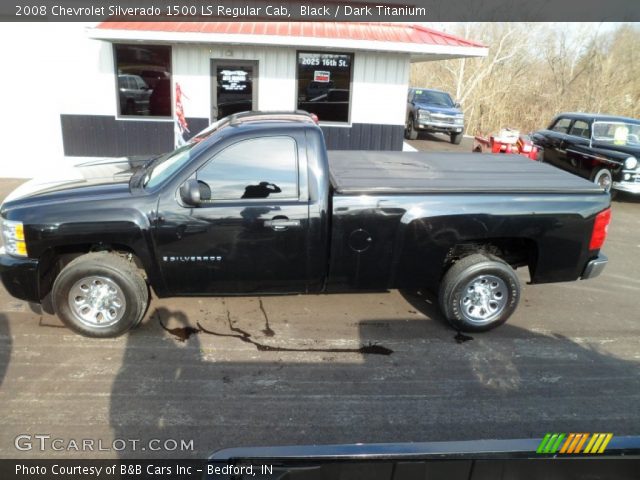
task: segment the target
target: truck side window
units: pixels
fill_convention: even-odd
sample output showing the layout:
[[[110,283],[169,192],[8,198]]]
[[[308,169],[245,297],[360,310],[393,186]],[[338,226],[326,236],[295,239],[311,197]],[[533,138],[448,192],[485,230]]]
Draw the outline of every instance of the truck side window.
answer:
[[[562,133],[567,133],[569,126],[571,122],[571,119],[567,118],[559,118],[551,128],[552,131]]]
[[[203,182],[211,189],[211,200],[230,200],[272,198],[283,199],[298,199],[298,169],[296,141],[292,138],[285,136],[274,136],[245,140],[232,145],[220,152],[196,173],[198,181]]]

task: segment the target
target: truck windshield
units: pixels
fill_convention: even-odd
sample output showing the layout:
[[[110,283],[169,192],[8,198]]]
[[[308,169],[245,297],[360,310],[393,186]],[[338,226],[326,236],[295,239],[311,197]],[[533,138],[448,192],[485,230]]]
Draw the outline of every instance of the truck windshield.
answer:
[[[441,106],[448,107],[453,107],[454,103],[451,98],[447,93],[424,90],[416,90],[415,94],[414,101],[419,102]]]
[[[212,124],[197,134],[186,144],[179,147],[174,151],[161,156],[152,161],[148,167],[149,169],[144,178],[143,183],[143,187],[148,188],[152,188],[158,185],[171,176],[190,160],[191,156],[191,150],[198,144],[210,136],[220,128],[226,121],[220,120]]]
[[[628,145],[633,146],[640,146],[640,124],[636,124],[628,122],[616,121],[604,121],[602,122],[594,122],[593,127],[593,140],[611,143],[615,145],[619,145],[624,146]]]
[[[167,155],[160,157],[152,163],[154,163],[153,167],[146,175],[143,182],[143,186],[146,188],[152,188],[160,184],[183,166],[190,158],[190,150],[198,143],[194,142],[190,142]]]

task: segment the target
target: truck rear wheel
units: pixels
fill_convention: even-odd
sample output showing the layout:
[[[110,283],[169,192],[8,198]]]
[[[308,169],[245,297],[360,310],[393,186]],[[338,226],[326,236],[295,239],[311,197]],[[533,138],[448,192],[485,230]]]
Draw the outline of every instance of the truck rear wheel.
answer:
[[[516,309],[519,301],[521,286],[515,271],[506,263],[499,259],[481,254],[473,254],[458,261],[447,271],[441,284],[439,296],[440,307],[444,315],[454,328],[467,332],[479,332],[491,330],[504,323]]]
[[[149,295],[147,284],[138,271],[134,264],[115,254],[104,252],[97,252],[80,256],[68,264],[60,273],[53,284],[52,299],[55,312],[70,329],[84,336],[104,338],[116,337],[123,334],[138,324],[146,311]]]

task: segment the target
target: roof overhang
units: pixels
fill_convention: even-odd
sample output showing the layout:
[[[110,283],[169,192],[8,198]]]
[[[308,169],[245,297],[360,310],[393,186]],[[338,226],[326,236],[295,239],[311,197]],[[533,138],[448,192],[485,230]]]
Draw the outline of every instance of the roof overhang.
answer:
[[[408,54],[413,62],[469,57],[485,57],[488,53],[487,47],[467,41],[451,42],[452,36],[447,36],[448,43],[421,43],[417,42],[353,38],[334,38],[323,36],[311,36],[246,33],[229,33],[190,31],[170,31],[155,29],[144,29],[144,23],[137,24],[136,28],[117,28],[123,24],[116,24],[111,29],[108,23],[103,23],[99,27],[88,29],[88,36],[93,39],[115,42],[131,42],[181,44],[187,43],[198,44],[222,44],[232,46],[241,45],[346,50],[370,51]],[[440,32],[429,31],[431,34]]]

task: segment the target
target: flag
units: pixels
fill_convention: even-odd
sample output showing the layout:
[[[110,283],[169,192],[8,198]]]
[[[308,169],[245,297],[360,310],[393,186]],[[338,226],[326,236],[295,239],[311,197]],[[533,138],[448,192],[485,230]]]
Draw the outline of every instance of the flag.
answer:
[[[180,86],[176,81],[175,88],[175,109],[174,132],[174,143],[176,148],[186,144],[185,133],[189,134],[188,124],[185,117],[182,102],[182,98],[183,94]],[[188,98],[186,94],[184,98]]]

